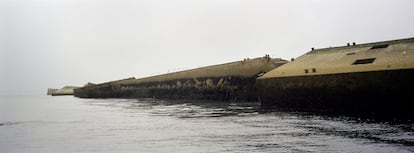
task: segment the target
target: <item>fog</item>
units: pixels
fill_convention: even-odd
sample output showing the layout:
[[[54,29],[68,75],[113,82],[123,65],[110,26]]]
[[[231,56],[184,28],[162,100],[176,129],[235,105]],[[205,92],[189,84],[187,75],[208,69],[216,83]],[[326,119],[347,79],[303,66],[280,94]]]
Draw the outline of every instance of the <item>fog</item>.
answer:
[[[66,85],[81,86],[88,82],[98,83],[130,77],[143,77],[216,64],[269,55],[286,59],[297,57],[309,51],[311,47],[320,48],[335,46],[342,46],[350,42],[363,43],[414,37],[414,0],[366,0],[362,1],[352,0],[188,0],[1,0],[0,5],[0,90],[1,94],[46,94],[46,88],[60,88]]]

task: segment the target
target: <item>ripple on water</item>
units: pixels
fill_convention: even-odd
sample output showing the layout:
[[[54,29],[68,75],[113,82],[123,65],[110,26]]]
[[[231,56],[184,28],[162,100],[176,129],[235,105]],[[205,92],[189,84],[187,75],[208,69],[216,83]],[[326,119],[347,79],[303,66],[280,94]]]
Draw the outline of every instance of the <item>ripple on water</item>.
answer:
[[[55,100],[60,98],[52,97],[50,103],[36,101],[32,105],[24,103],[25,108],[38,109],[37,111],[27,111],[18,119],[11,118],[0,121],[0,147],[7,152],[58,152],[64,150],[68,152],[182,152],[414,152],[414,127],[412,123],[395,123],[338,116],[332,116],[295,112],[262,112],[256,103],[235,103],[188,101],[175,101],[148,99],[74,99],[67,98],[63,101]],[[77,146],[75,150],[72,146]]]

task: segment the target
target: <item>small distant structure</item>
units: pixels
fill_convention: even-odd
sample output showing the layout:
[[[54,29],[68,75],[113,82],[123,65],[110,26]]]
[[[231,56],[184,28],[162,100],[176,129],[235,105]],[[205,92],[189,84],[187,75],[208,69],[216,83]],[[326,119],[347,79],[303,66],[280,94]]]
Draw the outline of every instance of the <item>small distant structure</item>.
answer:
[[[58,89],[48,88],[47,93],[47,95],[52,95],[52,93],[56,92]]]
[[[60,89],[58,89],[48,88],[47,93],[47,95],[57,96],[68,95],[73,95],[74,91],[73,93],[73,90],[81,87],[73,86],[66,86]]]
[[[264,58],[269,59],[271,59],[269,54],[265,54]]]
[[[85,84],[84,87],[96,85],[97,84],[89,82]]]

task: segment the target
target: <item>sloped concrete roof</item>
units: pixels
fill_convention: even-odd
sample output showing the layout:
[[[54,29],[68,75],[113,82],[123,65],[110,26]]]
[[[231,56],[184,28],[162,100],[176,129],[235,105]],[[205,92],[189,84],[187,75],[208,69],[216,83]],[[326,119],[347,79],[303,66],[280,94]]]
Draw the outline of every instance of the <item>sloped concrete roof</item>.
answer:
[[[299,57],[293,61],[283,65],[273,70],[258,78],[259,79],[278,77],[301,76],[346,73],[357,72],[374,71],[400,69],[410,69],[414,68],[414,38],[407,38],[409,39],[404,39],[380,42],[363,44],[350,46],[345,46],[329,48],[317,49],[309,52]]]
[[[146,82],[163,81],[178,79],[188,78],[209,77],[235,76],[245,76],[250,77],[258,74],[263,71],[269,71],[276,67],[286,63],[288,61],[278,58],[263,57],[259,58],[251,59],[246,59],[246,60],[228,63],[204,67],[183,71],[154,76],[132,80],[127,80],[120,83],[125,84]]]

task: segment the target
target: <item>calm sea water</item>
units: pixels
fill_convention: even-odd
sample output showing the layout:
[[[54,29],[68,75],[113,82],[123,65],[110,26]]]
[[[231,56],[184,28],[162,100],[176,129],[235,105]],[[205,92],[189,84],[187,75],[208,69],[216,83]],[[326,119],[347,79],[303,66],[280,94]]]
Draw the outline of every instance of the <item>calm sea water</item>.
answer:
[[[384,121],[363,120],[355,118],[326,116],[298,113],[276,112],[260,113],[256,103],[233,103],[182,101],[176,101],[124,99],[80,99],[69,96],[58,97],[44,96],[23,96],[19,97],[1,97],[0,106],[0,152],[9,153],[19,152],[44,153],[66,152],[70,153],[93,152],[147,152],[162,153],[181,152],[185,153],[250,152],[375,152],[414,152],[414,125],[410,123],[392,123]]]

